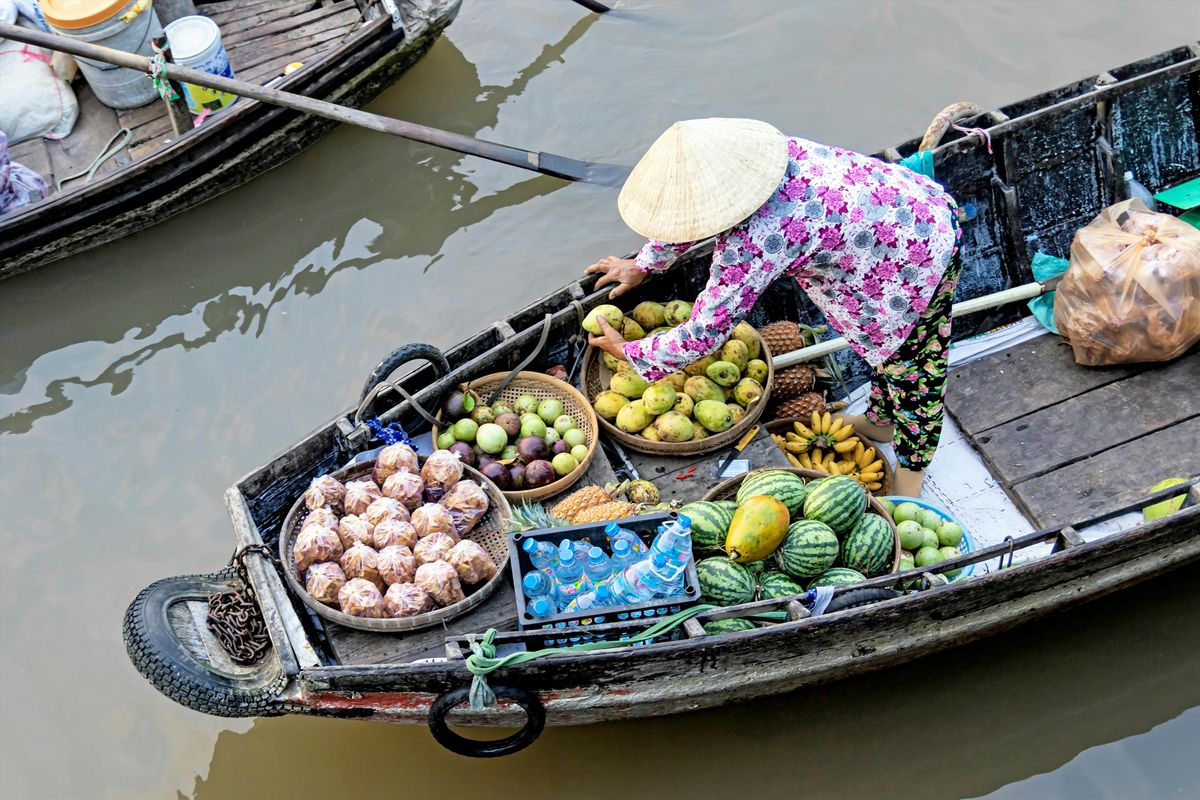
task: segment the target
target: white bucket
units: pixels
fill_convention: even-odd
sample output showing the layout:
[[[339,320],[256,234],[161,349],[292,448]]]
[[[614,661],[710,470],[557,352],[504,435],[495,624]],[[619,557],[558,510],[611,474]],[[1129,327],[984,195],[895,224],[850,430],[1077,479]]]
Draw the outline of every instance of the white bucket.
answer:
[[[176,64],[214,75],[231,78],[235,76],[222,43],[217,23],[205,16],[195,15],[180,18],[168,24],[165,29],[171,49],[172,58]],[[207,110],[211,113],[217,113],[231,106],[237,100],[237,95],[190,84],[182,83],[189,110],[194,114],[199,114]]]
[[[154,11],[152,0],[130,0],[124,3],[99,0],[41,0],[40,4],[47,21],[55,32],[67,37],[149,57],[154,55],[151,40],[162,33],[162,28]],[[105,63],[77,57],[80,68],[97,98],[108,107],[119,109],[132,108],[147,104],[158,97],[153,81],[146,73],[131,69],[116,67]],[[98,19],[90,24],[73,24],[83,19]]]

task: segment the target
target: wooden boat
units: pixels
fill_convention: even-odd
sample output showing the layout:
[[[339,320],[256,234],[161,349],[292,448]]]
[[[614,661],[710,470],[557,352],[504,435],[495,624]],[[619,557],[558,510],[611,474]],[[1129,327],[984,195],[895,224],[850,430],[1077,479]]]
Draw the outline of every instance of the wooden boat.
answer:
[[[1075,366],[1068,350],[1044,336],[952,371],[947,406],[972,446],[993,462],[995,475],[1038,531],[990,530],[994,543],[930,570],[884,576],[839,591],[828,611],[816,616],[794,598],[762,601],[708,613],[710,620],[774,609],[785,613],[778,623],[732,634],[707,635],[697,623],[645,646],[560,654],[492,673],[488,680],[504,702],[480,711],[451,710],[467,697],[469,635],[515,627],[512,588],[437,631],[385,637],[320,623],[285,588],[269,559],[255,552],[243,558],[245,576],[262,609],[271,644],[268,656],[250,668],[231,664],[202,622],[207,592],[239,584],[237,571],[163,580],[144,590],[126,613],[125,635],[132,660],[157,688],[189,708],[222,715],[304,714],[429,724],[441,743],[471,755],[497,755],[526,746],[545,724],[565,725],[672,713],[792,690],[880,668],[987,636],[1072,605],[1104,595],[1200,559],[1200,490],[1194,477],[1174,493],[1188,492],[1189,504],[1171,516],[1095,537],[1087,526],[1149,503],[1146,453],[1167,438],[1174,442],[1171,470],[1188,477],[1200,474],[1200,416],[1192,393],[1176,389],[1200,381],[1200,354],[1194,351],[1169,366],[1094,371]],[[975,136],[955,136],[934,150],[936,175],[962,203],[973,203],[976,215],[964,228],[963,300],[1029,281],[1032,249],[1065,256],[1074,231],[1121,196],[1125,168],[1154,191],[1195,178],[1200,169],[1200,48],[1189,45],[1092,77],[964,122],[989,131],[991,151]],[[390,354],[368,380],[362,396],[396,368],[416,358],[430,361],[400,382],[418,401],[433,406],[450,388],[481,375],[514,368],[536,351],[546,325],[550,342],[527,369],[575,363],[580,355],[579,316],[606,298],[587,278],[565,286],[443,353],[425,345],[407,345]],[[313,477],[335,470],[374,445],[362,417],[398,422],[413,436],[429,427],[406,400],[389,406],[386,391],[380,403],[339,416],[229,489],[225,497],[239,546],[275,545],[285,514]],[[604,448],[589,470],[592,481],[637,473],[658,483],[665,499],[696,499],[714,482],[715,457],[670,459]],[[1071,421],[1111,412],[1111,396],[1175,394],[1155,420],[1092,438],[1071,435]],[[698,247],[640,292],[648,297],[695,295],[706,277],[711,245]],[[1034,475],[1015,475],[990,448],[995,434],[1015,426],[1047,460]],[[793,286],[781,281],[766,293],[751,318],[814,320],[815,311]],[[500,742],[472,744],[447,731],[446,716],[455,724],[526,727]],[[958,319],[956,340],[1016,319],[1023,308]],[[760,435],[744,452],[755,468],[786,464],[769,439]],[[499,633],[493,644],[533,650],[545,647],[545,631]],[[974,577],[948,583],[936,572],[967,563],[978,565]],[[848,355],[841,362],[853,386],[866,372]],[[879,155],[894,160],[917,149],[915,140]],[[904,595],[888,589],[909,578],[924,588]],[[651,623],[633,620],[608,624],[626,632]],[[673,480],[694,465],[694,480]]]
[[[40,201],[0,217],[0,279],[114,240],[180,213],[287,161],[334,128],[335,122],[244,99],[180,136],[174,136],[165,104],[157,101],[135,109],[113,110],[101,104],[82,81],[75,82],[81,113],[72,134],[59,141],[35,138],[10,147],[10,157],[46,177],[52,193]],[[239,79],[354,107],[365,105],[417,61],[456,16],[461,0],[265,0],[202,2],[196,10],[218,22],[231,64]],[[55,192],[56,181],[88,170],[90,164],[124,128],[130,135],[114,157],[101,163],[92,181],[77,180]],[[304,66],[284,76],[284,68],[295,61]],[[395,19],[385,6],[398,9]]]

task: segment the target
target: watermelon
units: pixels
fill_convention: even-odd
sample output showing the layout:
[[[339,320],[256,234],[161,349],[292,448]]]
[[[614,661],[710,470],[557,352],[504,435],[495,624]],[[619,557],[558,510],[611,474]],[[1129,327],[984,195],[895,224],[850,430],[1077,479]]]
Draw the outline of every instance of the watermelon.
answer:
[[[800,520],[791,525],[783,542],[776,552],[776,561],[783,571],[796,578],[811,578],[821,574],[832,567],[837,559],[839,551],[838,538],[828,526],[814,520]]]
[[[759,599],[775,599],[804,593],[804,588],[791,578],[781,573],[775,572],[761,574],[758,580],[758,593]]]
[[[766,572],[768,564],[766,560],[761,560],[757,561],[751,562],[742,565],[753,575],[757,576]]]
[[[868,498],[866,490],[854,479],[845,475],[834,475],[815,482],[808,487],[808,495],[804,502],[803,513],[805,518],[821,522],[827,525],[836,533],[840,534],[851,530],[861,517],[867,505]]]
[[[755,595],[756,585],[753,575],[743,566],[723,556],[715,556],[700,561],[696,566],[702,601],[715,605],[724,606],[734,605],[751,601]]]
[[[895,538],[892,529],[882,517],[872,513],[866,513],[843,539],[841,547],[841,559],[844,566],[854,569],[868,576],[874,576],[884,573],[890,568],[895,552]]]
[[[702,625],[707,635],[717,635],[721,634],[754,629],[756,627],[751,621],[740,618],[727,619],[708,622]]]
[[[698,553],[723,552],[726,533],[737,505],[729,501],[697,501],[686,505],[679,509],[679,514],[686,516],[692,521],[691,531],[694,551]]]
[[[837,567],[827,571],[812,581],[807,588],[811,589],[821,586],[834,586],[858,583],[867,580],[865,576],[853,569],[842,567]]]
[[[741,483],[736,498],[739,505],[749,497],[763,495],[773,497],[783,503],[787,508],[790,516],[794,519],[800,516],[808,490],[808,487],[798,475],[785,470],[769,470],[749,474]]]

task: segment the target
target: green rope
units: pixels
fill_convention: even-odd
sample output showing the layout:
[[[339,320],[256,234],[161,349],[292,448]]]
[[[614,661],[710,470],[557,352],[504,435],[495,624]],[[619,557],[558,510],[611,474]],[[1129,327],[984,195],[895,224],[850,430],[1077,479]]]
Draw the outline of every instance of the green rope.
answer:
[[[474,633],[466,636],[471,653],[465,660],[466,668],[473,676],[469,694],[470,706],[473,710],[481,710],[496,703],[496,698],[487,682],[486,676],[496,670],[529,662],[557,654],[585,652],[629,646],[664,635],[693,617],[714,610],[721,610],[719,606],[702,604],[681,611],[658,621],[640,633],[625,640],[587,642],[576,645],[513,653],[497,659],[494,640],[499,631],[490,627],[479,640]],[[770,611],[744,615],[745,617],[770,621],[783,621],[788,617],[784,611]],[[560,631],[586,631],[586,627],[565,629],[548,629],[546,634],[553,635]]]

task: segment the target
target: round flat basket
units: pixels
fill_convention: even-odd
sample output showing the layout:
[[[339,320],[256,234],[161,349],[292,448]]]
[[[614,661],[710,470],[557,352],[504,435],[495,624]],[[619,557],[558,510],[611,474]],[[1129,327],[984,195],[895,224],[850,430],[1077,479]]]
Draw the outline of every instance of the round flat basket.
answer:
[[[639,435],[626,432],[602,417],[597,417],[600,426],[606,435],[631,450],[654,455],[677,456],[688,456],[701,455],[717,452],[737,442],[760,418],[767,406],[774,378],[774,370],[771,354],[766,343],[760,336],[760,357],[768,366],[768,375],[763,387],[763,395],[747,409],[743,418],[724,432],[711,434],[703,439],[677,443],[651,441]],[[584,358],[581,374],[581,384],[588,398],[594,398],[609,387],[612,373],[604,364],[599,350],[589,346]]]
[[[769,433],[782,436],[793,429],[793,424],[797,422],[806,425],[812,420],[796,417],[775,419],[765,424],[765,428]],[[878,497],[886,495],[891,491],[893,484],[894,470],[887,458],[877,450],[878,457],[883,463],[883,473],[880,488],[871,493]],[[856,434],[868,447],[873,444],[863,436]],[[822,471],[817,470],[813,472],[823,476],[827,474]],[[833,414],[833,418],[841,418],[845,415]]]
[[[741,483],[750,475],[768,471],[786,471],[798,475],[807,482],[818,480],[829,476],[823,472],[801,468],[781,468],[777,467],[749,472],[726,480],[716,485],[700,499],[707,501],[734,500]],[[868,511],[883,517],[892,533],[894,543],[893,556],[888,573],[898,572],[901,548],[899,537],[891,517],[875,497],[868,493]]]
[[[483,603],[503,582],[509,559],[506,534],[511,516],[511,507],[495,485],[474,469],[465,466],[463,478],[474,480],[482,486],[489,499],[488,511],[465,537],[480,544],[498,568],[496,574],[483,584],[463,587],[465,599],[454,604],[415,616],[400,618],[366,618],[349,615],[316,600],[306,590],[303,577],[298,573],[291,550],[309,512],[302,497],[293,505],[285,519],[280,534],[280,561],[289,586],[305,604],[324,619],[350,628],[381,633],[403,633],[437,625],[466,613]],[[373,462],[367,462],[336,471],[332,476],[343,482],[351,480],[369,480]]]
[[[542,373],[521,371],[499,394],[495,402],[504,402],[510,405],[521,395],[530,394],[538,399],[555,398],[562,402],[565,412],[586,435],[588,451],[586,457],[574,471],[545,486],[533,489],[504,491],[503,496],[512,502],[540,501],[565,491],[581,479],[588,469],[593,459],[598,442],[599,428],[596,415],[590,403],[575,387]],[[471,381],[468,387],[486,401],[509,373],[494,373]],[[434,426],[433,437],[436,442],[439,430]]]

